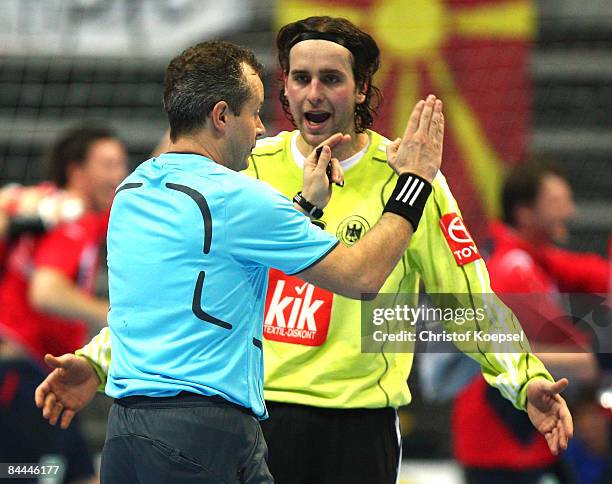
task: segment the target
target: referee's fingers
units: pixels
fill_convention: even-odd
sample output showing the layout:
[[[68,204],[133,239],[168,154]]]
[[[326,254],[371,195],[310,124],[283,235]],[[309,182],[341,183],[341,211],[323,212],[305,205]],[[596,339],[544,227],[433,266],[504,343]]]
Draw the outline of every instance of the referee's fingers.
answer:
[[[324,145],[328,145],[332,150],[337,146],[343,143],[349,142],[351,140],[351,136],[347,134],[335,133],[318,146]]]
[[[321,153],[317,161],[316,169],[325,173],[328,165],[331,160],[331,149],[328,145],[324,145],[321,150]]]
[[[341,164],[337,158],[332,158],[330,162],[331,163],[332,179],[333,182],[340,186],[344,186],[344,172]]]
[[[305,163],[309,166],[316,166],[317,162],[320,157],[318,153],[324,146],[328,146],[332,150],[337,146],[343,143],[351,141],[351,136],[347,134],[343,134],[338,132],[333,134],[317,146],[306,159]]]
[[[325,146],[321,145],[310,153],[308,157],[306,157],[304,164],[305,166],[315,170],[318,169],[319,164],[323,155],[322,153]],[[331,155],[327,158],[328,162],[331,156]]]

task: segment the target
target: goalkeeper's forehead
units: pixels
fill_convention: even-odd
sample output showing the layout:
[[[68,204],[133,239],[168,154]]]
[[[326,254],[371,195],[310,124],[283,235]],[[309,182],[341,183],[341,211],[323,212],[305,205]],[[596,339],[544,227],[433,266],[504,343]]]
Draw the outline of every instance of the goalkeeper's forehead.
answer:
[[[319,39],[309,39],[298,43],[292,47],[289,53],[289,71],[297,71],[325,70],[330,71],[334,70],[352,72],[353,58],[352,54],[348,49],[341,45],[330,41]]]
[[[341,34],[329,32],[322,32],[314,30],[306,30],[295,36],[289,44],[289,51],[297,44],[310,40],[321,40],[333,43],[341,46],[350,51],[354,57],[355,53]]]

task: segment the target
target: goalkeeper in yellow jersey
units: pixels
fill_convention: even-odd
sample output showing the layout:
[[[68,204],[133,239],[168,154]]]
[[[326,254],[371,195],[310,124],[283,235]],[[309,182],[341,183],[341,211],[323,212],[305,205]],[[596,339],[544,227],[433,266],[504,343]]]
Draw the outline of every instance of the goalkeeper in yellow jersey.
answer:
[[[411,396],[407,384],[414,354],[388,351],[361,352],[361,302],[344,298],[277,271],[271,271],[264,320],[265,396],[270,418],[261,423],[269,449],[269,468],[278,483],[344,482],[359,483],[393,483],[397,480],[402,453],[397,408],[410,402]],[[345,174],[345,187],[335,187],[332,199],[318,223],[349,246],[361,238],[377,220],[398,179],[386,163],[385,147],[391,142],[371,129],[378,92],[371,82],[379,64],[379,50],[373,38],[345,19],[313,17],[286,25],[278,34],[277,45],[284,82],[279,95],[284,108],[297,129],[260,140],[252,153],[247,174],[265,181],[291,199],[301,189],[303,161],[318,144],[337,131],[351,135],[351,141],[334,148],[333,156],[341,161]],[[417,232],[400,262],[383,287],[382,293],[416,293],[421,278],[428,292],[488,295],[492,293],[486,268],[462,221],[460,212],[442,173],[438,173]],[[559,393],[568,384],[566,379],[555,382],[525,343],[512,354],[480,353],[471,354],[482,366],[484,377],[518,408],[526,410],[535,426],[547,437],[552,453],[565,448],[572,431],[571,415]],[[47,359],[56,369],[37,390],[37,401],[47,419],[67,425],[75,413],[91,399],[97,387],[104,383],[111,364],[110,337],[106,329],[76,355]],[[517,326],[512,314],[507,324]],[[495,321],[486,321],[485,328],[495,325]]]

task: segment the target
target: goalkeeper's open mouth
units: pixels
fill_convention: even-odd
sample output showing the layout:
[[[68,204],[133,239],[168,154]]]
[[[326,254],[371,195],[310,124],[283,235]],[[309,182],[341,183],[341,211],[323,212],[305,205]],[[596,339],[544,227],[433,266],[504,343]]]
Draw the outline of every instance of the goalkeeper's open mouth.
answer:
[[[323,129],[331,116],[330,112],[318,111],[310,111],[304,113],[304,117],[306,126],[310,129],[316,131]]]

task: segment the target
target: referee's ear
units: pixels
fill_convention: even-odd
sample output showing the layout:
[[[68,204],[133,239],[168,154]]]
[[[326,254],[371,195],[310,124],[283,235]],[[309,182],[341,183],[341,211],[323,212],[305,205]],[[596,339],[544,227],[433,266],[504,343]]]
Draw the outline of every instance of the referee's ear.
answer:
[[[210,116],[211,120],[211,124],[215,131],[225,134],[228,124],[228,120],[229,106],[226,101],[218,101],[214,106],[211,112]]]

